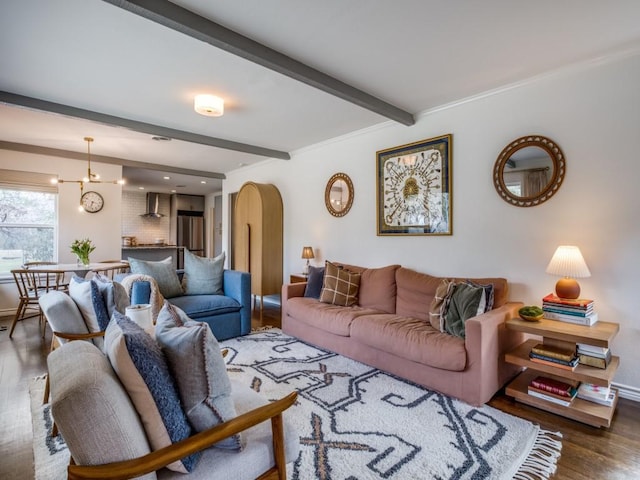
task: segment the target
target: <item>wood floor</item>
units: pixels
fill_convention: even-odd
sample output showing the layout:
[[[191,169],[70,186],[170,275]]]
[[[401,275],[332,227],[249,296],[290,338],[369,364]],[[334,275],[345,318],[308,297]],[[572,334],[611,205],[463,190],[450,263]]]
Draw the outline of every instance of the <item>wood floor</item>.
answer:
[[[515,402],[499,392],[491,401],[490,405],[506,412],[540,424],[542,428],[561,432],[563,436],[563,448],[554,480],[636,480],[640,479],[640,404],[621,398],[611,427],[607,429],[598,429]],[[11,318],[0,318],[0,401],[0,479],[34,479],[32,447],[31,418],[29,408],[28,379],[45,372],[45,360],[50,340],[50,331],[41,339],[36,318],[19,323],[11,341],[8,334]],[[268,326],[280,327],[280,310],[276,304],[266,302],[262,317],[255,311],[252,322],[253,328]]]

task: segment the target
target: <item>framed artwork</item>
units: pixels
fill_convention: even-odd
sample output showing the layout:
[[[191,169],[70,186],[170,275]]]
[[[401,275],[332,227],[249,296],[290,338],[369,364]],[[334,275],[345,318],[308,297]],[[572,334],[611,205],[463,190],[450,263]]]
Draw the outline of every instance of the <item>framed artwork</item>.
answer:
[[[452,133],[442,136],[383,150],[377,152],[377,232],[378,236],[389,235],[452,235]]]

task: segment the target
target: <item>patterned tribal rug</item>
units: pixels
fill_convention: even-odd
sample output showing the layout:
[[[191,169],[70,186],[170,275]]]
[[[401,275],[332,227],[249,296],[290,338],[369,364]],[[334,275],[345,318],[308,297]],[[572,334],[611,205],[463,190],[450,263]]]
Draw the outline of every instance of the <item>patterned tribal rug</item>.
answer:
[[[227,357],[229,374],[274,401],[295,389],[299,392],[298,401],[286,414],[295,425],[300,435],[301,451],[295,462],[288,467],[289,480],[448,479],[464,480],[499,479],[548,479],[555,471],[561,448],[560,434],[542,430],[536,425],[488,406],[476,407],[415,385],[360,363],[309,345],[285,335],[276,328],[221,342],[230,351]],[[43,381],[32,383],[32,412],[34,420],[34,452],[37,480],[65,478],[68,452],[59,437],[51,439],[48,406],[40,406]]]

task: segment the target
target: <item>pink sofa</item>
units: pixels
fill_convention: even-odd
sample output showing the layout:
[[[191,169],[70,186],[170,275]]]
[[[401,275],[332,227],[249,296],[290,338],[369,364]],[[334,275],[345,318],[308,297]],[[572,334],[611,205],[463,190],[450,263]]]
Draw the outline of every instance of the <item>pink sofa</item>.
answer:
[[[511,378],[518,372],[518,368],[504,363],[504,353],[524,341],[523,334],[505,329],[504,322],[515,316],[522,303],[507,301],[508,285],[504,278],[476,278],[471,280],[484,284],[493,283],[495,293],[493,310],[467,320],[465,324],[466,338],[457,337],[434,329],[429,322],[429,309],[436,290],[442,278],[424,274],[396,265],[379,268],[366,268],[344,265],[347,269],[362,273],[357,305],[350,307],[335,306],[304,297],[306,283],[284,284],[282,290],[282,329],[285,333],[317,346],[346,356],[429,388],[460,399],[474,405],[486,403]]]

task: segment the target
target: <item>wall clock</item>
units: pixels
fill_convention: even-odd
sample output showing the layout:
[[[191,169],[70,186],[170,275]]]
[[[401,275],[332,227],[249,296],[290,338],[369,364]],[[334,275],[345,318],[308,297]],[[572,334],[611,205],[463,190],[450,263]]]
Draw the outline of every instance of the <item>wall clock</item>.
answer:
[[[81,205],[86,212],[91,213],[96,213],[103,209],[104,204],[104,200],[101,194],[97,192],[93,191],[88,191],[82,195],[81,200]]]

